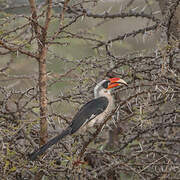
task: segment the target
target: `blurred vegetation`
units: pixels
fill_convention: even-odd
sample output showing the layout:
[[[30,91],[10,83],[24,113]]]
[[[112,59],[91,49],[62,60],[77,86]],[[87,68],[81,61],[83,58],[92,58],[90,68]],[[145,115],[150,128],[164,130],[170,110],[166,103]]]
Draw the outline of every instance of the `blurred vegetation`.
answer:
[[[180,179],[179,164],[180,160],[179,153],[180,144],[179,139],[180,103],[179,49],[177,45],[180,41],[175,36],[172,43],[162,41],[163,18],[161,14],[158,2],[154,0],[150,1],[137,0],[133,1],[87,1],[79,0],[70,2],[64,15],[64,19],[61,19],[64,2],[59,0],[53,1],[53,13],[48,32],[49,47],[47,57],[47,69],[48,85],[47,89],[48,99],[47,117],[49,125],[49,138],[53,137],[68,125],[80,106],[93,98],[93,86],[102,79],[117,76],[127,80],[129,87],[115,90],[116,104],[121,106],[94,140],[91,135],[96,131],[96,127],[82,137],[78,135],[68,137],[50,150],[44,157],[35,162],[30,162],[27,154],[39,145],[39,126],[40,116],[38,80],[38,60],[21,52],[21,50],[37,55],[37,38],[32,27],[31,13],[28,1],[22,0],[0,0],[0,40],[10,47],[10,50],[0,44],[0,125],[0,158],[1,162],[0,179],[32,179],[36,177],[37,173],[42,171],[45,179],[157,179]],[[40,26],[44,25],[45,14],[47,6],[44,0],[38,0],[37,4],[39,17],[38,21]],[[98,16],[125,13],[132,14],[138,12],[139,16],[128,16],[124,18],[99,18]],[[79,163],[75,164],[85,148],[85,142],[91,142],[82,156]],[[50,39],[58,30],[61,25],[62,30],[54,40]],[[141,33],[133,34],[140,29],[145,29]],[[173,68],[168,64],[173,58]],[[154,25],[151,31],[147,29]],[[118,39],[107,43],[114,38]],[[98,17],[92,17],[92,13]],[[133,33],[127,37],[127,33]],[[117,38],[124,35],[124,38]]]

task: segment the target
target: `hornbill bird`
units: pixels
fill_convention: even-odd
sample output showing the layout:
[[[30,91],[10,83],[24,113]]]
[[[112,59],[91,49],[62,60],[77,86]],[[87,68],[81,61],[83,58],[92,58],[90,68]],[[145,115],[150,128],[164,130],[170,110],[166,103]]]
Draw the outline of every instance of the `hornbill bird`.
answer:
[[[60,140],[66,136],[74,133],[80,129],[86,129],[93,126],[95,124],[101,123],[113,110],[115,106],[114,105],[114,100],[112,95],[111,94],[111,89],[118,86],[123,85],[127,85],[127,84],[123,79],[117,78],[111,78],[107,80],[103,80],[96,85],[94,89],[94,96],[95,98],[84,105],[80,109],[77,113],[72,120],[71,124],[66,129],[62,131],[62,133],[53,138],[37,150],[36,150],[28,156],[30,160],[35,160],[38,156],[43,154],[48,148],[55,144]]]

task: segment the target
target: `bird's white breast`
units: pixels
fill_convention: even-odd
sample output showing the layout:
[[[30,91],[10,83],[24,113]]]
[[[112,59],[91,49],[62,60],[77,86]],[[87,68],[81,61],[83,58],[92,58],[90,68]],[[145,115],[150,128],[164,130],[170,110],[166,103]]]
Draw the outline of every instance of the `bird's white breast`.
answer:
[[[104,112],[100,114],[90,121],[87,126],[90,127],[94,126],[94,124],[99,124],[103,122],[106,118],[107,116],[111,114],[111,113],[114,108],[114,101],[113,97],[109,94],[109,95],[104,96],[107,98],[108,98],[109,103],[107,107]]]

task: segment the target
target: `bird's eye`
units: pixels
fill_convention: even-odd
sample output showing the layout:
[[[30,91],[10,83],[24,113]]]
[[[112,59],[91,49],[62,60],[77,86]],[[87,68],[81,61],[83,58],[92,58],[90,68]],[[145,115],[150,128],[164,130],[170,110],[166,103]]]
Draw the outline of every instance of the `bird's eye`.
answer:
[[[107,89],[108,88],[108,84],[111,82],[108,80],[106,81],[102,84],[103,89],[104,88]]]

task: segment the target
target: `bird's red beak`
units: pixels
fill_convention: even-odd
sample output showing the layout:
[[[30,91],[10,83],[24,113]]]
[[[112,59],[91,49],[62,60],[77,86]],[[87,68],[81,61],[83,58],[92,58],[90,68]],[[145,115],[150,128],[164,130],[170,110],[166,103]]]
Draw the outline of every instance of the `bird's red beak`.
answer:
[[[127,84],[123,79],[117,78],[110,78],[110,80],[109,78],[110,82],[107,89],[110,89],[118,86],[122,84],[127,86]]]

